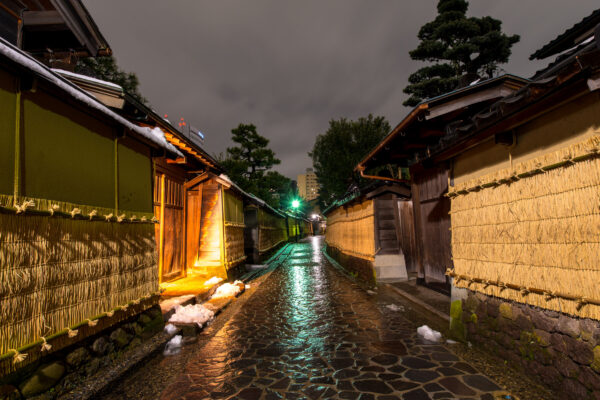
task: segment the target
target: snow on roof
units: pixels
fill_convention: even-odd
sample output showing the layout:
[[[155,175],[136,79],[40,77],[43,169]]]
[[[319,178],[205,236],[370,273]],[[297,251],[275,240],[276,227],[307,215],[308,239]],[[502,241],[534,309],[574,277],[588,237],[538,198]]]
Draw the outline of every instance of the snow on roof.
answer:
[[[74,98],[92,108],[104,114],[123,126],[141,136],[183,158],[183,154],[172,145],[167,142],[161,130],[156,128],[152,129],[145,127],[140,127],[128,121],[124,118],[113,112],[93,97],[72,83],[11,44],[0,38],[0,54],[29,70],[65,91]]]
[[[119,85],[112,82],[102,80],[85,75],[76,73],[61,69],[52,68],[51,70],[56,73],[62,76],[70,77],[89,82],[97,84],[117,90],[122,92],[123,88]]]

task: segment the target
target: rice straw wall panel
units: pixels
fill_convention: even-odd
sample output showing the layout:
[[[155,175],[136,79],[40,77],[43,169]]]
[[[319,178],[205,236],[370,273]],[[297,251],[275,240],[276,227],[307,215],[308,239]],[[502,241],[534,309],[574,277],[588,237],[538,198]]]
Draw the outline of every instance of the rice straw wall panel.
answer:
[[[224,212],[225,240],[225,257],[226,267],[229,268],[241,262],[245,259],[244,242],[244,213],[242,200],[228,190],[224,190],[224,204],[223,202]]]
[[[476,179],[464,182],[450,189],[451,203],[452,247],[455,274],[466,276],[468,279],[455,279],[456,286],[469,288],[483,293],[585,318],[600,319],[600,306],[593,301],[600,301],[600,181],[600,136],[595,136],[585,141],[514,166]],[[531,292],[531,288],[541,290],[541,293]],[[474,283],[473,278],[484,281]],[[500,286],[489,282],[501,282]]]
[[[358,204],[345,207],[339,207],[327,215],[327,219],[326,242],[328,246],[332,246],[344,253],[349,255],[371,261],[373,261],[375,256],[374,215],[373,200],[368,200]]]
[[[98,315],[139,300],[158,291],[158,283],[153,223],[120,223],[58,217],[6,214],[0,212],[0,318],[0,354],[36,341]],[[78,334],[72,342],[82,339],[82,334]]]
[[[287,230],[285,224],[285,219],[271,214],[259,208],[259,234],[258,247],[259,253],[263,253],[272,249],[281,243],[287,240]]]

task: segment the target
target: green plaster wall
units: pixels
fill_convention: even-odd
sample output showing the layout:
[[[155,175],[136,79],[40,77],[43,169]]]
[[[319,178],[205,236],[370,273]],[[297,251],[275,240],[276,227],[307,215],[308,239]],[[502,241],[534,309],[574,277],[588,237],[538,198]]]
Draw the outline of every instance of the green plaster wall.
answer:
[[[114,133],[111,127],[48,94],[40,90],[35,93],[23,93],[23,135],[22,194],[26,196],[111,208],[115,206],[114,141]]]
[[[16,99],[15,88],[16,84],[15,77],[4,71],[0,70],[0,111],[0,149],[0,194],[5,194],[9,195],[13,193],[14,171],[14,148],[16,108]]]
[[[131,139],[126,138],[119,141],[118,147],[119,171],[118,177],[119,185],[119,210],[146,212],[153,213],[152,200],[153,196],[152,189],[152,163],[150,150],[145,146],[135,142]]]

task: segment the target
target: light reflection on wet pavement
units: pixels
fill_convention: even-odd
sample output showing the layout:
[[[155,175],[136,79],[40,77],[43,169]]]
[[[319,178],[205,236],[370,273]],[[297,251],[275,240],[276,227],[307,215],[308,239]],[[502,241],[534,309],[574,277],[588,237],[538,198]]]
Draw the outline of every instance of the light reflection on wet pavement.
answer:
[[[322,237],[314,237],[307,242],[295,244],[285,262],[263,283],[246,303],[203,348],[196,353],[183,372],[162,392],[161,399],[197,399],[220,398],[261,399],[308,399],[329,398],[352,399],[494,399],[493,392],[501,390],[498,386],[454,354],[444,345],[424,343],[416,335],[416,325],[400,312],[391,311],[329,264],[321,253]]]

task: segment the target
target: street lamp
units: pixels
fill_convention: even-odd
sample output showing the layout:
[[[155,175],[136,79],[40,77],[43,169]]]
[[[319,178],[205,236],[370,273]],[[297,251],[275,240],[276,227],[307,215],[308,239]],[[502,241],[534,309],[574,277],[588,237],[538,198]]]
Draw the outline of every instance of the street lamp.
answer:
[[[295,209],[299,208],[300,204],[300,202],[296,199],[292,201],[292,207]]]

